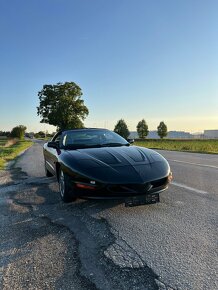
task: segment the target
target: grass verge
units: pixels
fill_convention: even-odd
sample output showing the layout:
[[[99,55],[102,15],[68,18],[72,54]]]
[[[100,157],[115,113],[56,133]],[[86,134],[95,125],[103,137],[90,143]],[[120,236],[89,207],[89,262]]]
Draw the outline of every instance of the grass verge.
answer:
[[[199,139],[193,139],[189,140],[185,139],[184,140],[172,139],[162,139],[164,140],[156,139],[147,139],[145,140],[136,140],[134,144],[134,145],[144,147],[155,149],[170,150],[176,151],[193,152],[201,153],[218,154],[218,140],[216,139],[205,140]]]
[[[33,142],[24,140],[17,140],[10,143],[13,145],[7,146],[4,145],[8,144],[8,140],[1,140],[0,145],[0,170],[3,170],[5,166],[6,162],[13,160],[13,159],[23,151],[28,148],[33,144]]]

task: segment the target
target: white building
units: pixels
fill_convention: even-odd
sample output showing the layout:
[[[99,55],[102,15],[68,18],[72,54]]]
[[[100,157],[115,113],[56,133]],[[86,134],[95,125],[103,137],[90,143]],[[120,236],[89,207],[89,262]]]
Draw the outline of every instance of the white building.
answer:
[[[213,139],[214,138],[218,138],[218,130],[204,130],[204,138],[209,138]]]

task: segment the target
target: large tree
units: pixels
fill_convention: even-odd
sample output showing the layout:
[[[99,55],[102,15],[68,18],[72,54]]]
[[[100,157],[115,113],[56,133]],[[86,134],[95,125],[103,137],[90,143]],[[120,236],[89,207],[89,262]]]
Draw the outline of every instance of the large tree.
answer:
[[[138,122],[137,127],[137,131],[139,138],[143,138],[142,139],[146,138],[149,132],[147,123],[146,122],[143,118],[142,120]]]
[[[160,122],[159,126],[157,128],[157,132],[159,136],[161,139],[167,136],[168,133],[167,128],[167,127],[163,121],[161,122]]]
[[[12,130],[10,136],[11,134],[11,137],[22,139],[23,139],[25,134],[25,130],[27,129],[26,126],[22,125],[21,125],[14,127]]]
[[[78,85],[73,82],[66,82],[64,83],[58,83],[54,85],[44,85],[42,90],[38,92],[39,99],[40,103],[38,108],[37,106],[37,114],[42,118],[40,122],[43,123],[47,123],[51,125],[57,126],[59,130],[68,129],[79,128],[83,127],[83,122],[89,112],[87,107],[84,104],[84,102],[81,98],[82,94],[82,90]]]
[[[114,131],[115,132],[117,133],[124,138],[127,139],[130,133],[128,129],[127,125],[123,119],[120,119],[115,126]]]

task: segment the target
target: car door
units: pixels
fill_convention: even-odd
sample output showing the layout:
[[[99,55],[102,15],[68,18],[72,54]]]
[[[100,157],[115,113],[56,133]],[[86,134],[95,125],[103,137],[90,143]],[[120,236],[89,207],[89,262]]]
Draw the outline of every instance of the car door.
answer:
[[[53,148],[46,146],[45,145],[44,149],[45,165],[48,170],[54,175],[56,175],[56,163],[58,159],[58,149]],[[56,143],[60,144],[61,138],[61,133],[56,135],[55,136],[52,140],[54,142],[58,142]]]

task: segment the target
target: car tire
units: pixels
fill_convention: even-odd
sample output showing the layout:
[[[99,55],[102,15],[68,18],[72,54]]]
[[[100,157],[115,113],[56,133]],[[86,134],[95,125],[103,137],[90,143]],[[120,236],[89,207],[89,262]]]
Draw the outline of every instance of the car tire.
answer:
[[[46,177],[52,177],[53,175],[46,167],[46,165],[44,165],[45,169],[45,173]]]
[[[74,195],[72,181],[70,177],[61,169],[59,171],[59,190],[61,198],[64,202],[69,203],[67,202],[72,202],[76,200],[76,197]]]

